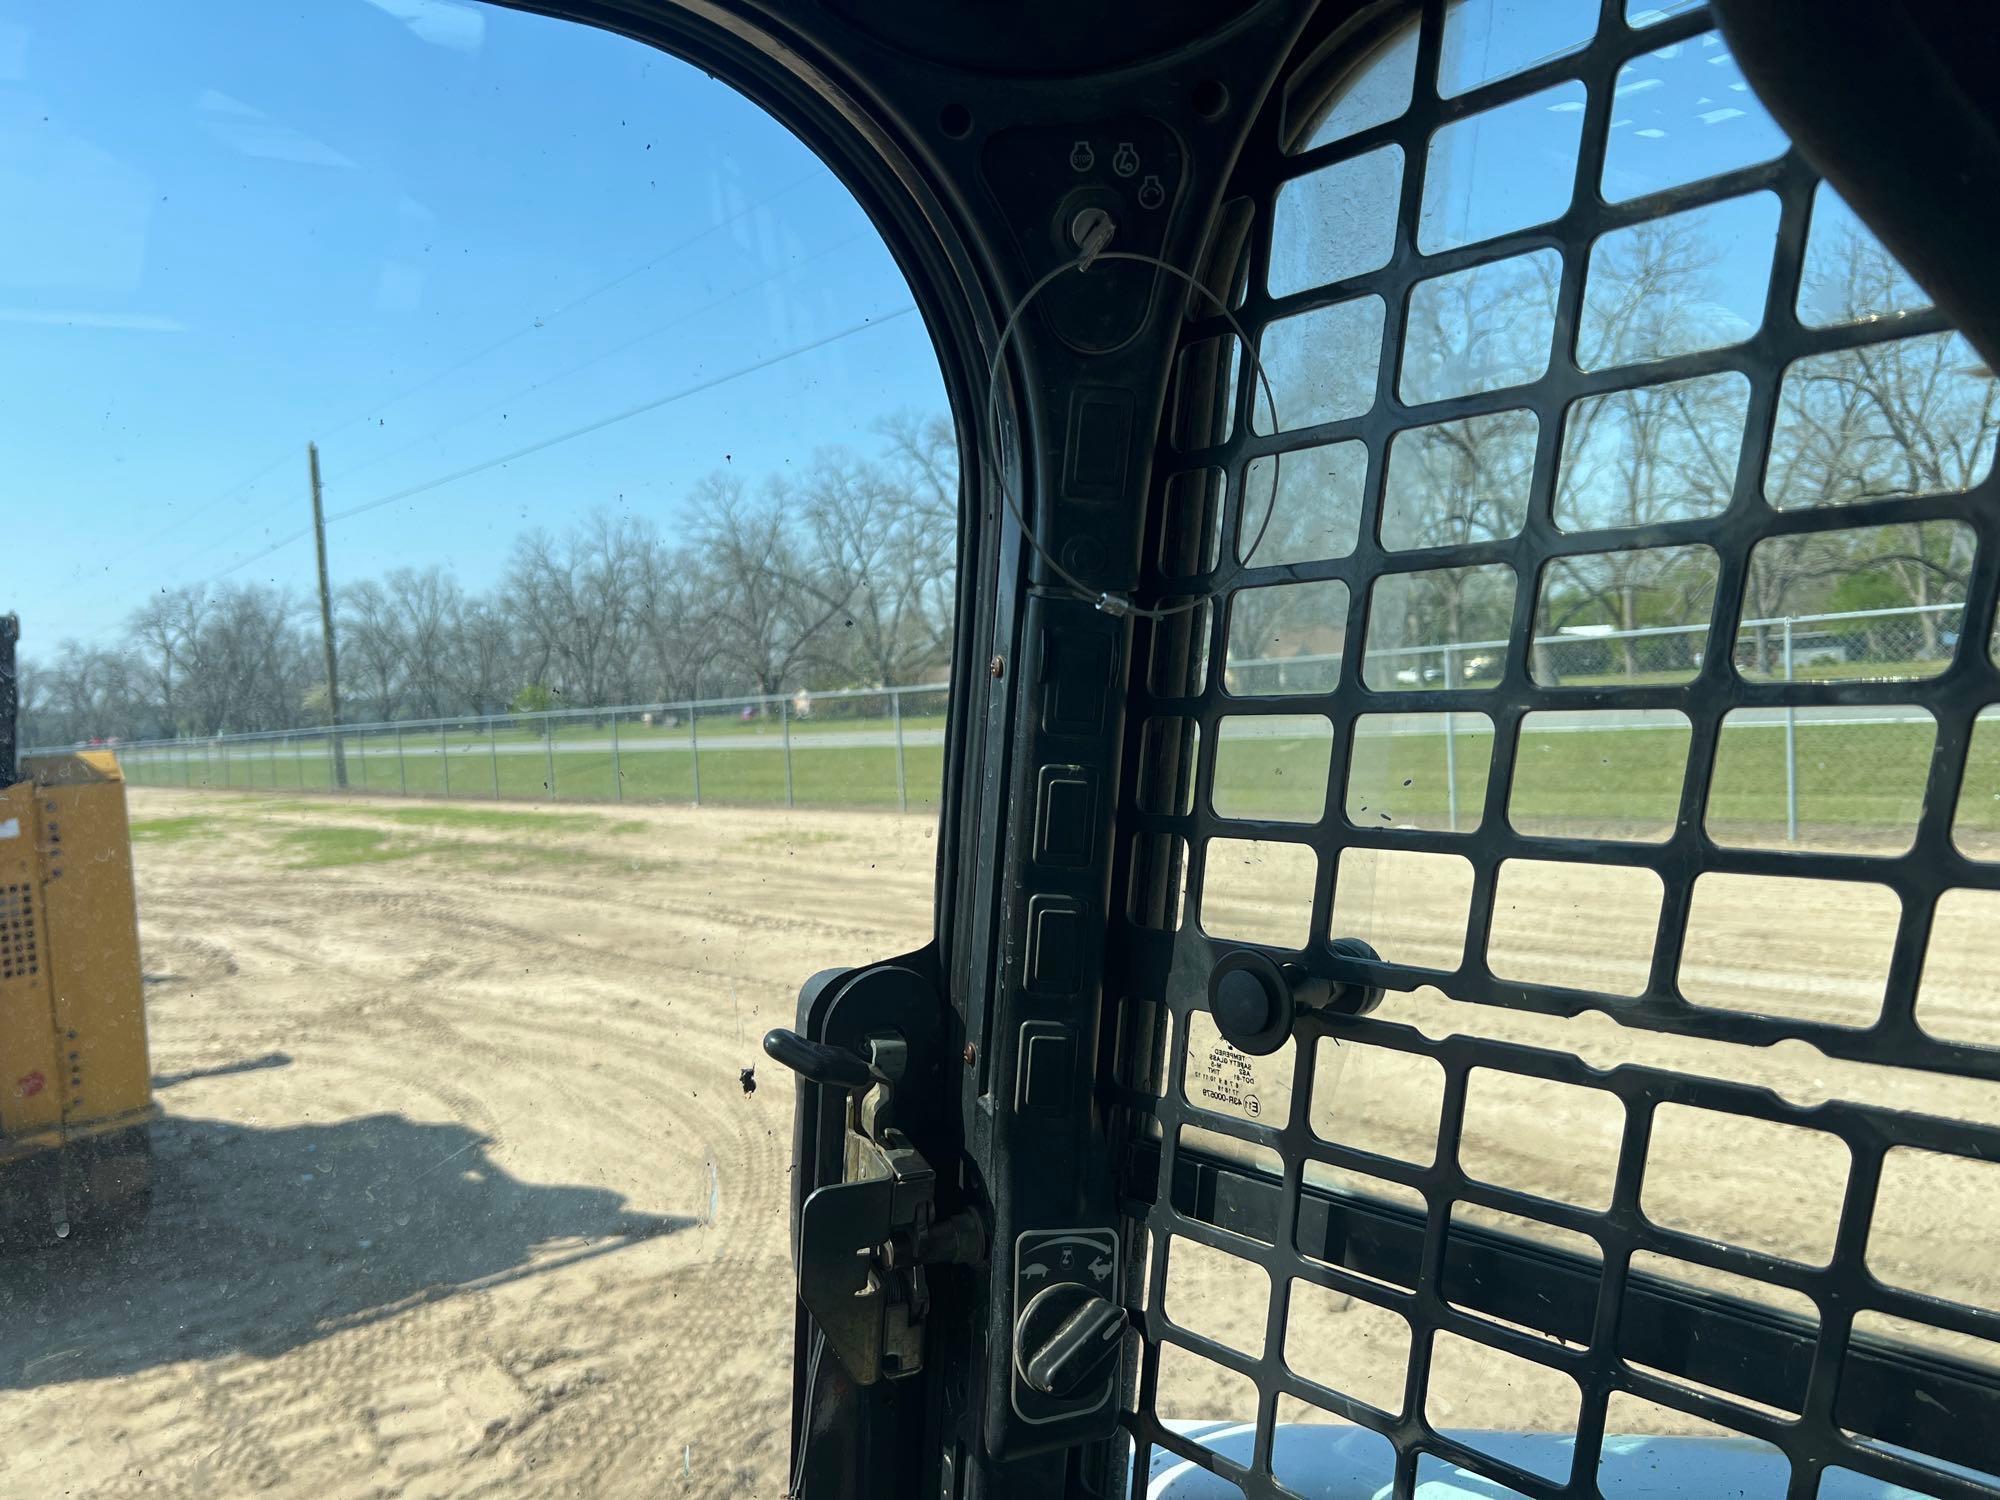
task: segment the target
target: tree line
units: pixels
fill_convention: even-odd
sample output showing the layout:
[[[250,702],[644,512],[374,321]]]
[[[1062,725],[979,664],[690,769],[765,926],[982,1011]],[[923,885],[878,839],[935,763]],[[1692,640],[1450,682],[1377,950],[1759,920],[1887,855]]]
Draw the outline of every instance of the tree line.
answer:
[[[682,539],[670,542],[645,520],[601,512],[563,534],[524,534],[497,589],[469,595],[444,568],[404,569],[341,589],[338,604],[344,718],[375,721],[940,680],[949,659],[958,461],[950,423],[905,415],[882,424],[880,456],[824,451],[797,477],[752,488],[725,469],[694,484]],[[1558,559],[1534,579],[1497,564],[1398,571],[1369,600],[1366,645],[1383,685],[1433,682],[1445,670],[1422,648],[1507,638],[1518,588],[1535,588],[1535,634],[1573,637],[1558,651],[1537,647],[1537,676],[1686,670],[1704,647],[1699,631],[1635,639],[1631,631],[1702,624],[1711,610],[1719,560],[1708,545],[1633,546],[1617,533],[1721,515],[1747,482],[1777,511],[1970,489],[1989,475],[2000,430],[2000,386],[1956,334],[1908,336],[1798,360],[1782,376],[1768,463],[1746,473],[1750,381],[1735,370],[1648,381],[1644,365],[1745,339],[1763,312],[1740,304],[1760,272],[1695,215],[1676,215],[1606,236],[1591,254],[1575,356],[1585,369],[1631,369],[1631,386],[1577,400],[1562,414],[1551,505],[1558,530],[1612,533],[1602,549]],[[294,727],[325,719],[318,646],[304,599],[279,589],[168,590],[136,613],[118,647],[66,646],[24,674],[31,735],[44,741]],[[1541,417],[1512,408],[1400,431],[1388,444],[1377,534],[1391,553],[1503,541],[1523,529],[1537,470]],[[1407,400],[1438,400],[1532,383],[1551,358],[1561,263],[1546,249],[1423,282],[1410,299],[1401,381]],[[1964,597],[1975,549],[1967,526],[1930,521],[1766,539],[1752,556],[1743,612],[1750,619],[1945,604]],[[1237,551],[1259,567],[1343,556],[1357,545],[1369,452],[1352,439],[1286,452],[1274,484],[1268,458],[1249,465]],[[1287,658],[1340,654],[1348,615],[1343,585],[1306,583],[1242,589],[1229,603],[1228,667],[1238,691],[1278,691]],[[1808,322],[1892,321],[1924,300],[1872,235],[1836,221],[1814,226],[1799,314]],[[1361,326],[1264,350],[1288,425],[1342,409],[1343,390],[1382,358],[1379,332]],[[1936,660],[1962,624],[1947,608],[1852,628],[1814,649],[1865,661]],[[1196,470],[1170,484],[1163,509],[1214,517],[1224,488],[1220,470]],[[1774,670],[1777,635],[1754,626],[1738,649],[1747,670]],[[1458,653],[1449,670],[1467,682],[1497,670],[1497,652]]]
[[[901,413],[878,423],[879,453],[823,449],[795,476],[772,476],[755,485],[725,468],[692,484],[682,525],[669,537],[649,518],[597,509],[563,532],[531,529],[516,538],[502,579],[488,591],[467,590],[448,566],[406,567],[337,587],[334,594],[342,719],[376,722],[941,681],[949,664],[957,550],[958,478],[955,435],[945,417]],[[113,645],[63,641],[50,655],[25,656],[21,676],[24,740],[33,745],[295,728],[326,722],[327,694],[315,598],[268,584],[166,588],[133,613]]]
[[[1643,371],[1657,361],[1741,342],[1761,315],[1761,268],[1694,212],[1635,226],[1601,239],[1588,266],[1575,358],[1584,370],[1630,369],[1631,387],[1579,399],[1562,414],[1550,503],[1559,531],[1612,533],[1604,548],[1554,560],[1534,579],[1501,564],[1430,567],[1379,579],[1368,602],[1365,674],[1384,687],[1442,680],[1443,646],[1508,638],[1518,589],[1535,589],[1535,635],[1573,635],[1577,644],[1537,648],[1537,676],[1553,681],[1576,670],[1627,676],[1692,667],[1705,644],[1699,630],[1646,638],[1630,632],[1705,624],[1713,603],[1719,558],[1709,545],[1632,546],[1615,533],[1721,516],[1746,484],[1779,512],[1970,489],[1990,475],[2000,434],[2000,385],[1957,334],[1920,334],[1804,358],[1783,373],[1767,463],[1749,471],[1750,379],[1731,369],[1662,382]],[[1765,540],[1753,552],[1743,608],[1747,619],[1915,607],[1899,619],[1841,623],[1814,649],[1858,662],[1936,661],[1961,625],[1949,604],[1964,599],[1975,551],[1971,528],[1953,521],[1848,528]],[[1390,554],[1506,540],[1524,528],[1537,469],[1542,419],[1526,407],[1409,428],[1388,443],[1377,536]],[[1401,381],[1405,399],[1431,401],[1528,384],[1547,367],[1556,321],[1561,257],[1545,249],[1421,283],[1410,299]],[[1358,440],[1286,453],[1274,501],[1268,473],[1251,466],[1243,531],[1255,535],[1264,506],[1277,505],[1252,560],[1263,565],[1342,555],[1357,543],[1368,454]],[[1238,691],[1274,691],[1294,680],[1283,661],[1342,651],[1346,597],[1343,586],[1309,583],[1257,588],[1232,601],[1229,652]],[[1893,322],[1926,300],[1871,234],[1830,214],[1814,225],[1798,313],[1807,323]],[[1360,370],[1372,385],[1381,340],[1371,325],[1293,358],[1265,358],[1281,401],[1310,409],[1337,372]],[[1737,649],[1747,671],[1775,671],[1780,632],[1752,625]],[[1451,676],[1469,683],[1498,671],[1499,652],[1456,652]]]

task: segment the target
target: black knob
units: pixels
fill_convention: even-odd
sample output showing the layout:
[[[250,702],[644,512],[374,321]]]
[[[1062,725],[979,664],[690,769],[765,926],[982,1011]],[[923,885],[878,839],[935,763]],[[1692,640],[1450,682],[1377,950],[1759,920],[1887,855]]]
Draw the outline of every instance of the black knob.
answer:
[[[1061,1400],[1087,1393],[1108,1380],[1119,1362],[1126,1315],[1121,1307],[1075,1283],[1056,1283],[1036,1294],[1023,1309],[1016,1329],[1015,1357],[1025,1382],[1036,1390]]]
[[[1260,1057],[1277,1051],[1290,1038],[1297,1009],[1293,986],[1276,962],[1258,951],[1245,949],[1230,953],[1217,964],[1209,980],[1210,1009],[1217,1028],[1226,1041],[1243,1053]]]
[[[1362,982],[1314,978],[1298,963],[1280,963],[1258,950],[1242,949],[1227,953],[1211,971],[1208,987],[1210,1011],[1219,1033],[1236,1049],[1253,1057],[1274,1053],[1290,1039],[1296,1017],[1302,1011],[1330,1011],[1343,1014],[1364,1014],[1377,1008],[1383,997],[1382,987]],[[1334,957],[1369,964],[1381,962],[1375,948],[1359,938],[1340,938],[1328,945]]]
[[[1336,980],[1330,987],[1327,1008],[1346,1014],[1366,1014],[1378,1008],[1384,997],[1384,988],[1379,985]],[[1330,951],[1338,957],[1372,964],[1381,962],[1381,955],[1371,944],[1359,938],[1345,937],[1332,940]]]

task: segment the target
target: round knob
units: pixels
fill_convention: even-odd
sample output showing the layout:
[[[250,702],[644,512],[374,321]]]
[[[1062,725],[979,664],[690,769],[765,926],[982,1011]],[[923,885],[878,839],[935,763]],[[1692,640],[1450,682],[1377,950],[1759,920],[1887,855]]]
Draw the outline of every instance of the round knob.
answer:
[[[1291,1037],[1295,1020],[1300,1011],[1326,1011],[1354,1015],[1373,1011],[1383,999],[1382,987],[1365,983],[1312,977],[1299,963],[1280,963],[1256,949],[1239,949],[1225,955],[1211,971],[1208,984],[1209,1007],[1218,1032],[1238,1051],[1257,1057],[1277,1052]],[[1368,942],[1352,937],[1336,939],[1329,946],[1334,956],[1367,964],[1380,963],[1380,956]]]
[[[1236,968],[1224,972],[1217,981],[1213,1007],[1219,1029],[1227,1036],[1253,1037],[1268,1033],[1279,1018],[1282,1002],[1267,986],[1265,979],[1250,968]]]
[[[1059,1399],[1076,1396],[1104,1383],[1118,1364],[1126,1315],[1121,1307],[1075,1283],[1056,1283],[1037,1293],[1023,1309],[1015,1333],[1015,1358],[1023,1379],[1034,1389]]]
[[[1218,1031],[1233,1046],[1247,1055],[1260,1056],[1276,1052],[1290,1037],[1296,1012],[1293,985],[1275,962],[1259,951],[1244,949],[1227,954],[1212,970],[1209,983],[1210,1009]]]

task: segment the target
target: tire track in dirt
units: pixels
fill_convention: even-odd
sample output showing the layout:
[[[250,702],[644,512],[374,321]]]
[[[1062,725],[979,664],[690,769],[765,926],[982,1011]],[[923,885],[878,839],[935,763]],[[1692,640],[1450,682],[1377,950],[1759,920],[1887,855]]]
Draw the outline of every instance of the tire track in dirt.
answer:
[[[290,870],[266,812],[177,845],[140,844],[141,896],[155,1071],[168,1077],[159,1211],[129,1243],[0,1265],[0,1322],[22,1311],[37,1332],[19,1363],[0,1351],[0,1420],[36,1438],[0,1457],[0,1489],[17,1463],[109,1495],[292,1496],[780,1494],[785,1463],[791,1295],[788,1240],[790,1079],[762,1068],[753,1096],[737,1084],[765,1028],[789,1020],[796,985],[817,969],[912,947],[927,929],[934,845],[913,820],[671,811],[634,814],[633,860],[598,858],[597,834],[564,838],[579,860],[559,878],[434,854],[373,864]],[[136,816],[227,810],[252,799],[134,792]],[[109,1426],[117,1457],[86,1463],[84,1442]],[[274,1052],[290,1063],[231,1073],[229,1065]],[[670,844],[670,866],[642,856]]]

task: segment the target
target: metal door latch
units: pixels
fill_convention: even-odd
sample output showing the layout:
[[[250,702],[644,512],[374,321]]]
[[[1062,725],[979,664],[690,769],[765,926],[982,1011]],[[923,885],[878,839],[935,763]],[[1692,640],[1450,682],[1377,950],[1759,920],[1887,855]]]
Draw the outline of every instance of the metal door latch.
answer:
[[[910,1376],[923,1368],[922,1325],[930,1307],[926,1266],[984,1261],[987,1235],[976,1214],[967,1210],[940,1220],[936,1216],[936,1178],[932,1166],[894,1122],[896,1090],[909,1064],[908,1043],[892,1030],[867,1036],[863,1052],[816,1042],[788,1029],[774,1029],[763,1038],[766,1054],[817,1084],[846,1091],[844,1180],[815,1190],[803,1201],[795,1250],[801,1299],[857,1385]]]

